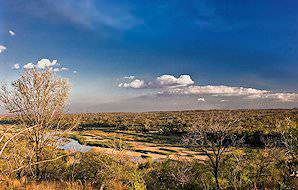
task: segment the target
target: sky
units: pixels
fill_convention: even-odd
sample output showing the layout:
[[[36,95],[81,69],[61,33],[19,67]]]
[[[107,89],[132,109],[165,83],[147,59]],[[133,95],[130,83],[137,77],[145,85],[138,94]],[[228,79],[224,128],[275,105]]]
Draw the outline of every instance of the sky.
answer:
[[[189,1],[172,0],[168,1],[160,0],[145,1],[135,0],[128,1],[104,0],[0,0],[0,81],[8,82],[16,79],[24,70],[35,67],[39,69],[52,68],[54,73],[70,79],[72,86],[69,108],[72,112],[105,112],[128,111],[132,112],[145,111],[202,109],[242,109],[265,108],[293,108],[298,106],[298,1],[286,0],[250,1],[228,0],[205,0]]]

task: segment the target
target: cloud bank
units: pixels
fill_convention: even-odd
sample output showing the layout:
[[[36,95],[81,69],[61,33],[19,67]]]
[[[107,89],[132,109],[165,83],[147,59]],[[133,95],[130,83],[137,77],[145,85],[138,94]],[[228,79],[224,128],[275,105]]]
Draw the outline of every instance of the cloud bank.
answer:
[[[36,64],[30,63],[25,64],[22,68],[25,69],[31,69],[35,68],[43,70],[44,69],[48,69],[54,71],[52,72],[56,72],[69,71],[70,69],[66,67],[61,67],[58,62],[57,60],[53,60],[45,59],[46,58],[39,60]],[[18,64],[14,64],[14,67],[13,65],[12,69],[17,70],[21,68],[22,67]],[[77,73],[77,71],[73,71],[73,73]]]
[[[225,85],[215,86],[208,85],[206,86],[191,86],[187,87],[170,89],[165,91],[160,92],[160,94],[164,93],[165,94],[187,95],[190,94],[194,95],[207,94],[225,96],[242,96],[255,95],[259,95],[270,92],[265,90],[260,90],[251,88],[237,87],[223,86]]]
[[[223,86],[225,85],[218,86],[214,86],[208,85],[206,86],[192,86],[180,88],[169,89],[159,92],[157,92],[161,95],[205,95],[218,96],[225,97],[229,96],[234,97],[239,97],[244,99],[251,100],[260,99],[275,100],[283,102],[289,102],[298,101],[298,94],[294,93],[276,93],[266,90],[262,90],[251,88],[237,87]]]
[[[118,85],[118,87],[132,89],[158,89],[159,91],[155,93],[159,96],[177,96],[199,96],[203,95],[208,97],[237,97],[237,100],[267,100],[283,102],[298,102],[298,94],[294,93],[290,93],[274,92],[267,90],[251,88],[243,87],[237,87],[222,85],[208,85],[204,86],[198,85],[194,85],[194,82],[190,76],[191,75],[181,75],[178,77],[171,75],[162,75],[151,81],[145,81],[141,79],[135,79],[129,82],[123,82]],[[198,97],[197,101],[204,102],[207,100],[202,97]],[[218,102],[229,102],[232,100],[222,100],[222,99]]]

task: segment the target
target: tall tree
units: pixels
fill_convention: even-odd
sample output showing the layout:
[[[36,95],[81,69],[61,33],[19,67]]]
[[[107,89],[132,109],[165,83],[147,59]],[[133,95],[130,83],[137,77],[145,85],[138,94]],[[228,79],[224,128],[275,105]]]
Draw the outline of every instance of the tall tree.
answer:
[[[63,117],[66,103],[68,99],[70,88],[68,80],[60,77],[54,73],[50,68],[42,70],[35,68],[25,70],[23,74],[15,81],[10,85],[3,85],[0,91],[0,101],[8,112],[16,116],[24,128],[21,132],[25,132],[28,133],[29,142],[31,142],[34,151],[35,163],[35,175],[38,179],[40,176],[40,165],[39,163],[43,161],[43,153],[45,148],[51,140],[49,130],[59,128]]]
[[[233,118],[231,114],[222,114],[221,116],[217,115],[213,115],[206,120],[205,118],[201,118],[194,123],[192,128],[189,133],[184,139],[186,143],[192,145],[196,149],[203,153],[207,158],[205,163],[210,167],[212,175],[213,175],[216,188],[218,190],[220,189],[220,185],[219,181],[221,168],[222,163],[224,159],[225,153],[236,145],[241,143],[243,139],[239,139],[236,134],[236,126],[237,120]]]

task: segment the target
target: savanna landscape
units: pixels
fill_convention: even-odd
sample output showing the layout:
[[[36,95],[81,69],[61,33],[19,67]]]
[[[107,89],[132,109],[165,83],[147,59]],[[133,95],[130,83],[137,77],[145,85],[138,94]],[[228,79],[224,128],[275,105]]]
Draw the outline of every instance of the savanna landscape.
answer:
[[[68,114],[63,111],[68,96],[69,86],[67,81],[49,70],[30,69],[24,72],[18,80],[7,86],[2,87],[0,99],[2,103],[11,114],[1,117],[1,187],[5,189],[276,189],[295,189],[297,185],[297,159],[298,109],[236,110],[219,110],[128,113],[102,113]]]
[[[146,0],[0,0],[0,190],[294,190],[298,188],[298,1],[288,0],[279,1],[199,0]]]

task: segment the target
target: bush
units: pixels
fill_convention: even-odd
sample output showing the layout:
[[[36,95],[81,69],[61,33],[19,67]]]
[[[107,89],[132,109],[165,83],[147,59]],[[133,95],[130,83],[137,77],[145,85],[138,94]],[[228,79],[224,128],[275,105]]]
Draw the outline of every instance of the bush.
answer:
[[[210,181],[211,177],[209,172],[206,172],[204,165],[197,162],[184,162],[171,160],[167,160],[163,162],[157,162],[147,166],[147,173],[145,179],[146,185],[148,190],[153,190],[157,189],[166,190],[166,189],[179,190],[204,189],[203,188],[210,185]]]

